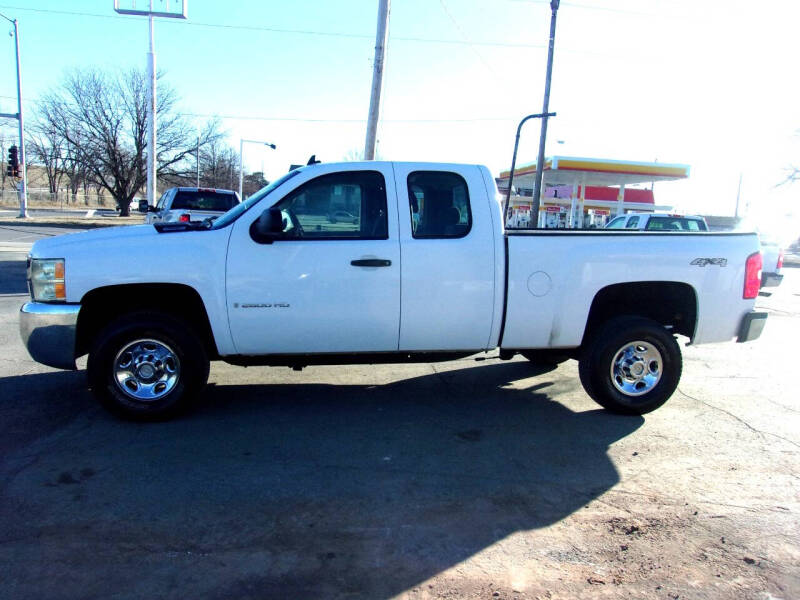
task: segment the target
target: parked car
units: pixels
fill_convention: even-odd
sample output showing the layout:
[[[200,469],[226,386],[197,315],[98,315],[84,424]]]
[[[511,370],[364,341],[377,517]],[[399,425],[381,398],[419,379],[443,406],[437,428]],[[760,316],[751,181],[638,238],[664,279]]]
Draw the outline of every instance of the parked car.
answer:
[[[181,222],[201,222],[208,218],[214,219],[220,216],[238,204],[240,200],[237,193],[231,190],[208,188],[184,187],[175,187],[167,190],[163,193],[155,207],[145,207],[146,212],[145,223],[149,224],[158,223]]]
[[[606,225],[605,229],[628,229],[652,231],[675,231],[692,232],[709,231],[704,217],[699,216],[660,213],[645,213],[639,212],[617,216]]]
[[[637,415],[657,409],[672,395],[681,377],[682,357],[675,335],[685,336],[693,344],[757,339],[768,315],[753,309],[761,282],[761,255],[756,234],[700,234],[677,238],[670,233],[603,230],[505,231],[493,176],[485,166],[371,161],[362,163],[314,164],[289,172],[212,223],[163,223],[85,232],[39,240],[31,249],[28,276],[32,300],[21,308],[20,329],[26,347],[35,361],[58,368],[76,369],[76,358],[88,353],[87,378],[95,396],[111,411],[132,419],[162,419],[186,408],[206,383],[211,359],[237,364],[302,367],[315,364],[426,362],[454,359],[498,348],[500,360],[520,354],[535,362],[578,358],[580,379],[588,395],[610,411]],[[343,187],[361,203],[358,227],[333,227],[324,219],[340,199]],[[136,252],[141,261],[119,260]]]
[[[341,222],[348,223],[357,224],[359,219],[358,217],[348,212],[342,210],[338,210],[330,213],[328,217],[329,222],[334,223]]]

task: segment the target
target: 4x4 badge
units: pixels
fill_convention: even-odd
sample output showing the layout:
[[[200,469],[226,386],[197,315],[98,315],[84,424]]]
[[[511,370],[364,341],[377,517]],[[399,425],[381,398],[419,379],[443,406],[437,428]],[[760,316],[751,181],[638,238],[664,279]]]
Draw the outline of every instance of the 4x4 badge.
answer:
[[[697,258],[690,262],[690,265],[704,267],[707,265],[716,265],[722,267],[727,266],[727,258]]]

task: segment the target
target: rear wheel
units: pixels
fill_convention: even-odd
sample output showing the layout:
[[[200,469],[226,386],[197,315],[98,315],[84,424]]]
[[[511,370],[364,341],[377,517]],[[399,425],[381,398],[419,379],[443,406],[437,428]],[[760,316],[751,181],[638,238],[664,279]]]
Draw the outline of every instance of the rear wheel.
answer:
[[[121,417],[136,420],[160,420],[174,416],[186,408],[194,396],[202,390],[208,378],[209,362],[202,343],[186,324],[171,315],[149,312],[139,312],[124,316],[108,325],[98,336],[90,352],[87,367],[90,386],[94,394],[107,409]]]
[[[671,333],[655,321],[638,317],[618,317],[610,321],[593,335],[580,360],[579,371],[582,384],[589,396],[608,410],[623,414],[644,414],[652,411],[664,404],[677,388],[682,369],[682,358],[677,342]]]

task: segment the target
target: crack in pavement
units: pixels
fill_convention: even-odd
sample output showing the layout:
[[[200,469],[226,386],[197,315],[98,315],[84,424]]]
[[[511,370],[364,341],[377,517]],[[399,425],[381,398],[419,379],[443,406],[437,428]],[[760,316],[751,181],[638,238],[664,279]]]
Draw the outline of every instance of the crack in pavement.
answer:
[[[743,425],[752,431],[762,436],[768,435],[782,440],[800,449],[800,443],[799,443],[775,433],[757,429],[744,420],[733,413],[727,410],[685,393],[678,387],[678,392],[687,398],[695,401],[715,410],[719,411],[729,416]]]

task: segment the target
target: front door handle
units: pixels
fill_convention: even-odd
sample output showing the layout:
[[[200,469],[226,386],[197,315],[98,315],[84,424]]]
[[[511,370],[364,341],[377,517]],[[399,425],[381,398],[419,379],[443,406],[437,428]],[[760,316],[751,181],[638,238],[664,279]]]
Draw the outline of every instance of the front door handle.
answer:
[[[353,266],[362,267],[387,267],[391,266],[391,260],[381,259],[358,259],[356,260],[352,260],[350,264]]]

